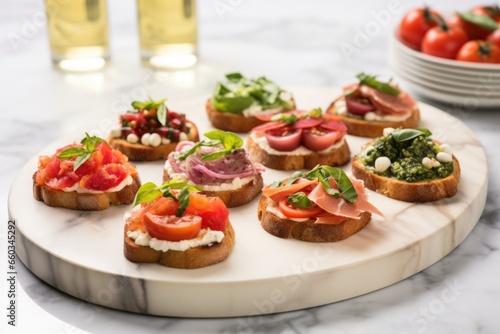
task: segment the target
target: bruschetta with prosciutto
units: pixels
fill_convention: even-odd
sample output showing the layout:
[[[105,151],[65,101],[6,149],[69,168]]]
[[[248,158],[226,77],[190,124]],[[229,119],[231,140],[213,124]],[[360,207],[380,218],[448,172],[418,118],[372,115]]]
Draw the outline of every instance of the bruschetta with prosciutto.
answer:
[[[258,208],[258,217],[264,230],[271,234],[281,238],[293,238],[304,241],[313,242],[332,242],[345,239],[361,230],[370,222],[372,214],[383,215],[375,206],[368,201],[363,182],[348,176],[339,168],[327,166],[317,166],[307,173],[297,172],[290,177],[267,186],[263,189]]]
[[[343,87],[342,95],[334,100],[327,109],[327,114],[336,115],[347,127],[347,133],[352,135],[373,138],[382,136],[384,128],[412,128],[417,126],[420,120],[420,113],[416,102],[411,95],[392,82],[384,82],[377,80],[376,76],[368,75],[364,73],[357,74],[358,82]]]

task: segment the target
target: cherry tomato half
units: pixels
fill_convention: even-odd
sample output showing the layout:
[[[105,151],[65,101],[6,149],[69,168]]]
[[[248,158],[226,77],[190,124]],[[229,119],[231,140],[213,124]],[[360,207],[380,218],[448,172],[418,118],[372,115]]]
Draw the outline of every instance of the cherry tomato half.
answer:
[[[430,18],[433,15],[441,19],[443,18],[439,13],[427,7],[423,8],[415,8],[404,15],[399,26],[398,34],[401,40],[404,44],[416,50],[420,50],[421,46],[421,42],[426,32],[431,28],[438,24]]]
[[[310,130],[304,130],[302,140],[304,146],[309,149],[316,152],[321,151],[326,149],[335,143],[339,139],[342,137],[342,133],[335,131],[322,131],[315,128]]]
[[[194,238],[198,235],[202,224],[202,219],[200,216],[192,215],[184,215],[181,217],[177,217],[174,215],[169,215],[165,216],[161,215],[155,215],[148,211],[144,216],[144,225],[148,234],[155,238],[162,240],[177,241],[186,240]]]
[[[324,212],[324,210],[318,206],[314,205],[309,208],[305,209],[301,209],[294,206],[288,202],[288,196],[279,201],[278,206],[280,210],[286,217],[293,218],[310,218],[315,217],[320,214]]]
[[[493,43],[500,47],[500,29],[496,29],[496,30],[491,33],[491,34],[487,36],[486,41]]]
[[[301,143],[302,135],[302,129],[297,129],[295,130],[287,127],[287,128],[277,130],[267,131],[265,132],[265,136],[267,140],[270,147],[279,151],[292,151],[299,147]]]
[[[430,29],[425,35],[422,41],[422,52],[438,57],[450,59],[455,59],[459,50],[468,40],[467,34],[465,32],[460,26],[447,26],[445,27],[437,26]]]
[[[500,47],[495,44],[478,40],[468,42],[462,46],[457,55],[457,60],[470,62],[489,63],[500,63]]]

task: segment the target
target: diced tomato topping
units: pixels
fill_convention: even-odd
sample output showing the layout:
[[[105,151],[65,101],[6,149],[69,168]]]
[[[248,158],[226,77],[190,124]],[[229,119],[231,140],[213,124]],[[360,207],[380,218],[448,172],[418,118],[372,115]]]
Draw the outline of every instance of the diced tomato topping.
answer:
[[[223,201],[218,197],[210,197],[198,193],[192,192],[190,195],[190,202],[184,214],[187,215],[197,215],[202,217],[202,228],[206,228],[208,227],[212,230],[224,231],[229,216],[229,212]]]
[[[102,169],[98,170],[91,174],[83,176],[80,181],[80,187],[92,190],[104,191],[114,187],[118,185],[128,176],[128,172],[126,167],[119,164],[112,163],[102,167]]]

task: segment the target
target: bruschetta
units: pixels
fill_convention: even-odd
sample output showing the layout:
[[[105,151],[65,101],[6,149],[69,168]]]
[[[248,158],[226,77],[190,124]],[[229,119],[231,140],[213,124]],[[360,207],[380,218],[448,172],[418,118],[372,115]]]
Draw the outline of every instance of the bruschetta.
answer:
[[[368,201],[363,182],[354,178],[347,176],[344,171],[338,168],[327,166],[317,166],[307,173],[296,172],[289,178],[272,183],[263,189],[258,208],[258,217],[264,230],[273,235],[282,238],[293,238],[304,241],[313,242],[331,242],[343,240],[363,229],[371,220],[372,214],[383,215],[377,208]]]
[[[52,156],[43,155],[39,157],[38,169],[33,176],[33,191],[35,199],[42,201],[48,206],[61,207],[76,210],[103,210],[115,205],[129,204],[133,202],[135,195],[141,184],[138,173],[134,165],[128,162],[128,158],[119,151],[112,149],[104,139],[87,135],[80,143],[71,144],[58,149]]]
[[[383,129],[389,127],[396,128],[400,127],[405,128],[410,128],[417,127],[420,120],[420,113],[416,102],[413,97],[396,85],[390,82],[384,82],[377,80],[375,76],[371,76],[361,72],[357,77],[359,81],[344,87],[342,95],[334,100],[327,109],[327,113],[337,116],[347,127],[347,133],[351,135],[374,138],[382,135]]]
[[[296,110],[279,114],[269,118],[268,122],[252,129],[247,140],[247,148],[251,158],[255,161],[261,163],[265,166],[273,169],[284,170],[311,169],[317,165],[341,166],[350,161],[350,149],[345,137],[347,129],[343,122],[333,119],[329,119],[327,115],[323,115],[321,109],[314,109],[310,111],[302,111]]]
[[[164,266],[183,269],[193,269],[209,266],[225,260],[230,254],[234,244],[235,233],[229,219],[229,211],[221,200],[217,197],[209,197],[199,193],[197,188],[190,185],[179,179],[174,179],[163,183],[160,187],[150,182],[146,183],[139,189],[133,210],[125,214],[124,241],[124,255],[129,261],[139,263],[157,263]]]
[[[164,181],[175,178],[180,178],[193,185],[199,187],[204,194],[211,196],[217,196],[221,198],[227,207],[236,207],[247,203],[259,194],[263,186],[262,172],[265,170],[261,164],[253,162],[243,147],[243,140],[236,134],[219,130],[214,130],[203,134],[207,138],[197,143],[189,141],[180,142],[176,150],[169,155],[165,163],[163,177]]]
[[[352,164],[353,175],[365,182],[366,187],[394,199],[410,202],[430,202],[453,196],[457,193],[460,176],[460,166],[457,158],[453,155],[450,145],[433,140],[430,136],[431,132],[427,129],[395,129],[389,128],[384,131],[385,135],[365,144],[358,155],[354,157]]]
[[[250,79],[245,77],[239,73],[230,73],[225,76],[225,82],[218,82],[211,97],[206,103],[206,111],[212,126],[218,129],[234,132],[245,133],[249,131],[254,127],[265,122],[257,117],[259,116],[275,114],[295,108],[295,103],[291,93],[281,88],[274,82],[264,77],[260,77],[255,79]]]
[[[165,103],[166,99],[162,99],[157,101],[150,100],[142,102],[138,101],[132,102],[133,110],[120,115],[120,126],[112,130],[108,140],[112,147],[121,151],[128,156],[130,160],[139,161],[149,161],[165,159],[170,152],[174,150],[179,141],[186,140],[199,141],[198,129],[194,123],[188,120],[184,114],[169,110]]]

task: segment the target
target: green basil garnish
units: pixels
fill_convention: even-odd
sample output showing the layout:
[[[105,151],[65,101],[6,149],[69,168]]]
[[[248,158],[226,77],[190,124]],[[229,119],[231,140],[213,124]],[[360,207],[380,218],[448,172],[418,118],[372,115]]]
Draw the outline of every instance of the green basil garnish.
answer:
[[[466,12],[462,13],[457,13],[458,16],[464,20],[475,25],[490,31],[496,30],[498,28],[498,24],[495,20],[488,16],[487,15],[483,15],[477,14],[471,11]]]
[[[92,156],[98,143],[105,142],[105,140],[96,136],[90,136],[87,132],[85,138],[80,141],[85,147],[72,147],[65,150],[59,153],[57,157],[64,160],[70,159],[76,157],[73,167],[73,171],[75,171]]]
[[[133,101],[131,104],[134,109],[138,111],[143,110],[149,110],[155,108],[157,111],[157,118],[159,122],[162,126],[166,126],[167,122],[167,118],[168,110],[165,104],[166,98],[155,101],[151,99],[147,101]]]
[[[312,203],[304,192],[298,192],[289,196],[288,197],[288,202],[294,206],[300,209],[305,209],[309,208],[313,205]]]
[[[189,150],[181,154],[178,159],[182,161],[186,159],[189,156],[195,153],[198,148],[202,146],[213,146],[222,145],[225,149],[218,151],[202,156],[201,161],[209,161],[219,159],[231,153],[235,150],[243,146],[243,140],[237,135],[233,133],[219,130],[214,130],[208,132],[203,135],[210,139],[208,139],[201,141],[197,143]]]
[[[397,129],[390,133],[391,137],[392,136],[395,141],[399,143],[411,140],[420,136],[423,135],[426,137],[430,136],[432,133],[427,129],[423,128],[419,128],[417,129]]]
[[[138,191],[134,202],[134,206],[141,203],[147,203],[151,202],[163,194],[159,187],[158,187],[152,182],[149,182],[142,184]]]
[[[328,166],[320,166],[318,165],[310,171],[305,175],[306,178],[311,180],[317,178],[324,188],[327,193],[339,199],[339,194],[346,200],[351,203],[352,203],[357,199],[358,195],[352,183],[346,173],[342,169],[334,167]],[[337,183],[339,189],[337,190],[332,188],[327,180],[329,177],[333,177]]]
[[[357,87],[344,93],[345,97],[351,95],[359,86],[364,85],[371,87],[383,93],[394,95],[399,95],[400,91],[396,88],[390,85],[391,79],[387,82],[383,82],[376,80],[376,76],[370,75],[364,73],[360,73],[356,77],[359,79],[359,83]]]

